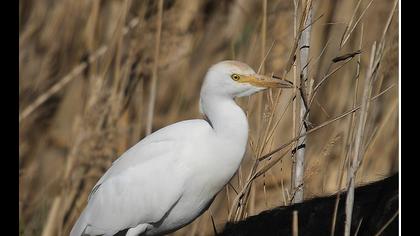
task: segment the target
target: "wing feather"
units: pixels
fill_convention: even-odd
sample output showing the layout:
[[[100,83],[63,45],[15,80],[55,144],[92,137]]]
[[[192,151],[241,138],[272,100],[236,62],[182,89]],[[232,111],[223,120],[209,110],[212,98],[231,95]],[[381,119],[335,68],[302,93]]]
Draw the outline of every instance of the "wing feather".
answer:
[[[71,232],[84,232],[88,234],[114,234],[121,230],[132,227],[142,223],[152,223],[160,221],[164,216],[182,196],[188,176],[188,168],[184,166],[182,158],[186,156],[184,151],[191,148],[190,138],[195,138],[193,133],[186,134],[185,130],[194,130],[196,135],[203,131],[208,132],[209,126],[205,121],[180,122],[164,128],[148,136],[127,151],[113,163],[109,170],[104,174],[93,188],[89,196],[88,204],[75,226]]]

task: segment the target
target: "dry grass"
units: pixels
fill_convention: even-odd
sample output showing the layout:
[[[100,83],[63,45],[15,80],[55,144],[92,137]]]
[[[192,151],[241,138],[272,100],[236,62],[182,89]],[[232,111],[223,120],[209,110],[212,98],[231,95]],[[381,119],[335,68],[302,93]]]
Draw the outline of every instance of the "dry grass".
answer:
[[[298,38],[304,27],[301,23],[303,0],[295,10],[293,0],[262,0],[210,1],[164,0],[160,17],[158,1],[41,0],[20,1],[19,16],[20,118],[20,148],[19,159],[20,175],[19,214],[21,235],[67,235],[86,202],[89,191],[112,161],[147,134],[148,117],[152,117],[150,127],[154,130],[177,121],[201,117],[198,111],[199,88],[207,68],[214,63],[224,59],[234,59],[243,61],[266,74],[274,74],[297,82],[302,69],[295,63],[295,54],[299,58]],[[238,102],[246,112],[250,122],[250,144],[241,168],[231,181],[218,195],[208,211],[191,224],[172,235],[213,235],[215,230],[220,231],[227,219],[238,220],[275,206],[289,204],[295,193],[291,187],[292,151],[300,137],[305,137],[304,198],[333,193],[343,188],[348,164],[345,160],[351,158],[360,112],[372,45],[375,40],[382,54],[374,56],[376,78],[371,84],[371,92],[363,136],[358,148],[363,157],[356,175],[355,184],[382,178],[398,170],[398,44],[398,10],[385,31],[393,1],[356,1],[313,0],[310,48],[307,70],[308,78],[313,81],[309,99],[309,127],[302,133],[302,122],[299,118],[299,90],[274,90],[249,98],[239,99]]]

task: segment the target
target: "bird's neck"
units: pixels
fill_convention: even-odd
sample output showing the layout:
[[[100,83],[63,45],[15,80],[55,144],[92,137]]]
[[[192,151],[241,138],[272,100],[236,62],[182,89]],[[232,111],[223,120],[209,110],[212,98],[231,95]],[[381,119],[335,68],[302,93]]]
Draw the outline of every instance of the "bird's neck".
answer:
[[[201,93],[201,107],[202,111],[206,116],[210,124],[215,132],[218,136],[227,138],[233,141],[246,145],[248,136],[248,123],[246,115],[243,111],[235,102],[231,97],[220,95],[209,94]]]

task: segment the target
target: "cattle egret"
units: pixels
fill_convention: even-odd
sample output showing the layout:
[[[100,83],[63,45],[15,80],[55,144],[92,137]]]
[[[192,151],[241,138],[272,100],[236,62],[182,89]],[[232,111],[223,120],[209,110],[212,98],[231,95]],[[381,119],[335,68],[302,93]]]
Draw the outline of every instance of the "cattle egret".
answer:
[[[158,235],[172,232],[188,224],[198,217],[208,208],[218,192],[226,185],[238,169],[245,152],[248,138],[248,124],[246,115],[235,102],[233,98],[247,96],[268,88],[292,88],[291,82],[257,74],[249,65],[236,61],[222,61],[212,66],[206,74],[200,96],[200,110],[207,118],[182,121],[163,128],[144,138],[118,158],[94,186],[89,196],[87,205],[71,231],[70,236],[93,235],[113,235],[123,230],[128,236],[137,235]]]

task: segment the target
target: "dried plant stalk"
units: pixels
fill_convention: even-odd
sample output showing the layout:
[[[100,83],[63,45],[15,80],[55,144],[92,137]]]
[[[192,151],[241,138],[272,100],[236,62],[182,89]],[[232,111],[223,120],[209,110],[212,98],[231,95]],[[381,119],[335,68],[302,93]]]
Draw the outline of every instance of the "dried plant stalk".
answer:
[[[364,139],[364,131],[366,124],[368,111],[368,107],[370,98],[372,82],[373,64],[376,51],[376,41],[372,47],[371,56],[371,62],[365,80],[360,114],[358,122],[355,140],[353,156],[351,163],[348,167],[347,182],[348,189],[346,199],[346,215],[344,235],[346,236],[350,236],[352,214],[354,198],[355,179],[355,175],[357,171],[359,162],[361,159],[363,152],[362,148]]]
[[[153,118],[155,103],[156,98],[157,82],[158,76],[159,54],[160,49],[161,33],[162,26],[163,4],[163,0],[159,0],[158,5],[157,28],[155,45],[154,60],[152,79],[150,86],[150,91],[148,109],[147,117],[146,130],[146,135],[148,135],[152,132]]]
[[[337,190],[336,200],[334,208],[334,211],[332,219],[331,231],[330,236],[334,236],[337,216],[338,208],[340,197],[339,191],[341,187],[344,176],[344,172],[345,168],[350,152],[348,151],[352,149],[351,145],[353,144],[352,140],[354,135],[355,117],[355,113],[353,113],[349,120],[347,136],[346,140],[346,144],[343,149],[342,154],[344,157],[343,163],[337,178],[338,192]],[[352,107],[355,108],[357,101],[357,94],[359,85],[360,69],[360,64],[361,56],[359,53],[357,56],[357,61],[356,70],[354,78],[356,84],[353,93],[353,102]],[[364,28],[362,23],[360,31],[360,35],[359,48],[362,48],[363,36]]]
[[[294,210],[293,213],[293,222],[292,220],[293,224],[292,222],[293,227],[292,228],[292,235],[294,236],[298,236],[298,211]]]
[[[300,91],[301,89],[300,111],[299,115],[303,125],[300,130],[300,134],[306,133],[306,122],[308,109],[306,99],[310,95],[306,92],[310,90],[309,85],[311,84],[308,80],[308,66],[309,60],[310,38],[312,26],[311,27],[312,15],[313,9],[311,0],[307,0],[305,7],[308,14],[305,20],[305,29],[302,33],[299,44],[300,46]],[[303,201],[304,191],[303,185],[304,177],[305,149],[306,136],[302,136],[297,142],[296,149],[296,153],[295,160],[293,164],[293,175],[292,182],[293,190],[295,193],[293,200],[294,203],[298,203]]]

